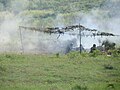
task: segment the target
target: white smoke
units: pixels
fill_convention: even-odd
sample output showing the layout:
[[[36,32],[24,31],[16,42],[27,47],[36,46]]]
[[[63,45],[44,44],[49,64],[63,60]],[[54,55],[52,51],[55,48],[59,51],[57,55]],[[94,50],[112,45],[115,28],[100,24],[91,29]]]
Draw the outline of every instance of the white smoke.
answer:
[[[1,51],[12,50],[17,49],[18,46],[14,44],[18,43],[18,35],[17,31],[18,25],[18,20],[14,18],[16,17],[14,15],[7,12],[6,13],[5,15],[4,13],[4,19],[1,24],[0,27],[0,49]]]
[[[20,31],[19,26],[20,26],[22,22],[20,16],[19,18],[13,14],[11,15],[13,16],[7,16],[9,15],[5,14],[6,15],[4,20],[1,24],[0,27],[0,51],[3,52],[19,52],[24,51],[26,53],[55,53],[59,52],[63,53],[67,51],[66,50],[67,46],[68,46],[72,43],[75,43],[75,40],[71,39],[72,38],[68,35],[64,37],[62,34],[59,38],[60,39],[57,39],[58,35],[53,34],[51,35],[39,32],[36,31],[36,32],[24,29],[21,29],[21,37],[20,35]],[[26,26],[25,24],[24,26]],[[67,37],[68,36],[70,37]],[[64,38],[66,39],[63,39]]]
[[[17,18],[19,17],[16,15],[13,14],[15,13],[4,12],[4,17],[0,25],[0,51],[16,51],[20,52],[23,45],[24,52],[31,53],[29,52],[44,53],[53,53],[62,52],[66,52],[66,48],[72,43],[74,43],[75,47],[79,45],[79,37],[75,36],[65,35],[61,35],[58,40],[57,37],[59,36],[57,35],[52,34],[52,35],[36,32],[31,31],[22,29],[22,43],[21,43],[19,26],[20,26],[22,21],[21,20],[22,17]],[[100,8],[94,9],[87,13],[81,13],[73,17],[75,18],[70,20],[70,25],[73,24],[79,24],[79,23],[88,28],[100,30],[98,31],[104,31],[116,34],[120,34],[119,28],[120,28],[120,6],[120,1],[118,0],[107,0]],[[93,38],[95,37],[82,37],[82,44],[84,48],[90,48],[94,43],[98,45],[101,43],[99,43],[100,39],[102,41],[106,39],[106,38],[110,40],[118,43],[120,38],[116,37],[107,37],[103,38],[99,37]],[[53,22],[56,27],[64,27],[69,23],[65,24],[65,22],[64,22],[66,18],[64,18],[61,14],[59,15],[58,15],[55,21],[56,22]],[[17,2],[13,4],[13,7],[18,4]],[[23,9],[19,9],[20,11]],[[19,12],[18,10],[17,12]],[[25,24],[24,26],[26,26]],[[77,45],[76,44],[77,41]],[[15,11],[16,13],[16,10]]]
[[[79,21],[81,22],[78,22],[85,26],[92,29],[96,29],[102,32],[106,32],[115,34],[116,35],[120,35],[120,29],[119,31],[120,25],[120,1],[118,0],[108,0],[99,8],[97,8],[92,10],[88,13],[87,14],[85,13],[83,17],[82,15],[82,20]],[[119,38],[120,40],[120,37],[114,36],[116,37],[111,37],[107,36],[109,37],[98,37],[94,38],[93,36],[93,38],[89,37],[87,38],[83,37],[82,41],[83,45],[87,48],[90,48],[91,45],[95,43],[95,44],[99,45],[99,41],[97,40],[102,40],[100,41],[107,40],[105,39],[112,41],[110,42],[114,42],[118,44],[120,43]]]

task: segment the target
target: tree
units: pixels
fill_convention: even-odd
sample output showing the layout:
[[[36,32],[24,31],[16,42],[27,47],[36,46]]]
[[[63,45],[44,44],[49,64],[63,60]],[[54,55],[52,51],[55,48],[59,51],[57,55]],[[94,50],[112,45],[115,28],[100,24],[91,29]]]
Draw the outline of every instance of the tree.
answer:
[[[111,50],[115,49],[115,46],[116,44],[107,40],[105,41],[103,41],[102,45],[104,45],[105,49],[105,51]]]

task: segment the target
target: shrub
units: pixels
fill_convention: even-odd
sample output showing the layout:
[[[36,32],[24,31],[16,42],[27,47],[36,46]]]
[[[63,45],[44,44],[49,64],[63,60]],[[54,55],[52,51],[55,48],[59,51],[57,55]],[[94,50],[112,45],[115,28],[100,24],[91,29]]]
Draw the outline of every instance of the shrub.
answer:
[[[60,56],[60,54],[58,53],[56,53],[56,57],[59,58]]]
[[[111,70],[115,68],[111,65],[109,64],[108,64],[103,66],[105,67],[103,68]]]
[[[105,47],[106,52],[107,51],[110,50],[114,50],[115,48],[115,46],[116,44],[107,40],[105,41],[103,41],[102,45],[106,46]]]
[[[94,50],[93,53],[90,53],[90,56],[95,57],[102,54],[99,50]]]
[[[111,83],[107,85],[107,90],[112,90],[110,89],[114,90],[113,89],[115,90],[115,88],[114,84]]]
[[[118,50],[112,50],[111,52],[113,57],[118,57],[119,55]]]

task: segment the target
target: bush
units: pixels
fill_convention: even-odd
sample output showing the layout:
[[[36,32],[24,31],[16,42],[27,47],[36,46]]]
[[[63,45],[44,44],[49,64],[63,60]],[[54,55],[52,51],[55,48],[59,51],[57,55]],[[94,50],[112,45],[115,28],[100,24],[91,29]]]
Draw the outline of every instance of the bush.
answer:
[[[108,64],[103,66],[105,67],[103,68],[111,70],[115,68],[111,65],[109,64]]]
[[[94,50],[93,53],[90,53],[90,56],[95,57],[102,54],[100,51],[101,50]]]
[[[56,53],[56,58],[59,58],[60,56],[60,54],[58,53]]]
[[[113,57],[118,57],[119,55],[118,50],[112,50],[111,52]]]

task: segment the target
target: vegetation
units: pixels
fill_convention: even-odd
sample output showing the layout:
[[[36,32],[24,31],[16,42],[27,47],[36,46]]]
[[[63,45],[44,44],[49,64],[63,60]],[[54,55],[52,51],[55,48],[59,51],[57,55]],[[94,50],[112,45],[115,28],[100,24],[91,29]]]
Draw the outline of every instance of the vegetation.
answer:
[[[6,53],[0,54],[0,90],[120,90],[120,49],[116,50],[114,44],[112,44],[107,41],[105,42],[104,43],[105,47],[108,52],[112,53],[111,55],[107,56],[106,52],[104,54],[97,50],[96,50],[92,53],[84,53],[80,54],[79,52],[71,52],[66,55],[62,55],[58,53],[54,55],[47,55],[19,54],[14,54]],[[6,18],[10,21],[14,18],[21,18],[22,20],[22,24],[27,26],[28,25],[42,27],[54,26],[64,24],[62,25],[72,24],[79,18],[80,20],[80,13],[86,13],[90,11],[95,8],[99,8],[103,5],[106,0],[0,0],[0,26]],[[104,13],[100,13],[101,16]],[[104,17],[106,18],[110,17],[107,15],[109,17]]]
[[[107,40],[105,41],[103,41],[102,45],[104,45],[105,49],[105,51],[112,50],[116,49],[115,48],[115,46],[116,44],[111,42]]]
[[[106,55],[98,55],[94,57],[90,55],[85,53],[79,54],[79,52],[71,52],[73,53],[69,53],[69,55],[59,55],[59,57],[56,57],[56,53],[55,55],[32,55],[6,54],[0,54],[0,65],[2,65],[2,68],[5,68],[5,71],[4,71],[0,69],[0,79],[0,90],[119,90],[120,88],[120,64],[119,66],[120,60],[120,55],[117,57],[109,57]]]
[[[0,7],[1,11],[4,10],[11,10],[15,11],[16,9],[14,8],[17,8],[17,10],[20,10],[20,8],[23,10],[51,10],[51,9],[55,11],[57,13],[66,13],[78,11],[91,9],[91,8],[100,7],[100,5],[106,0],[0,0],[1,8]],[[21,5],[23,7],[18,7]]]
[[[77,19],[78,19],[77,17],[81,18],[80,17],[81,12],[82,13],[86,13],[92,10],[92,9],[101,8],[101,11],[98,13],[101,15],[103,15],[105,20],[105,17],[108,21],[108,18],[112,17],[112,15],[114,12],[112,14],[108,13],[108,15],[104,16],[104,13],[105,12],[110,10],[107,9],[110,9],[112,5],[108,6],[104,3],[107,3],[108,0],[0,0],[0,23],[4,17],[1,17],[1,13],[3,12],[7,12],[14,13],[17,17],[22,14],[24,16],[20,17],[23,18],[23,22],[22,20],[23,25],[26,24],[36,26],[46,27],[51,26],[51,27],[54,26],[59,25],[55,23],[58,22],[61,24],[66,25],[74,24]],[[115,6],[119,6],[119,0],[114,1],[112,0],[109,1],[113,1],[115,5]],[[25,12],[30,13],[31,16],[29,18],[27,13],[27,15],[24,14]],[[5,13],[4,16],[6,15]],[[103,13],[102,11],[103,9]],[[42,12],[42,16],[41,14]]]
[[[0,0],[0,16],[1,16],[1,13],[5,11],[12,13],[23,18],[23,22],[22,20],[23,26],[24,24],[31,25],[41,27],[55,26],[57,21],[58,22],[61,23],[65,25],[73,24],[75,17],[78,17],[79,14],[83,12],[87,12],[94,8],[98,8],[99,7],[103,4],[105,0]],[[1,23],[1,20],[3,17],[0,17],[0,21]],[[61,21],[62,18],[62,23]]]

